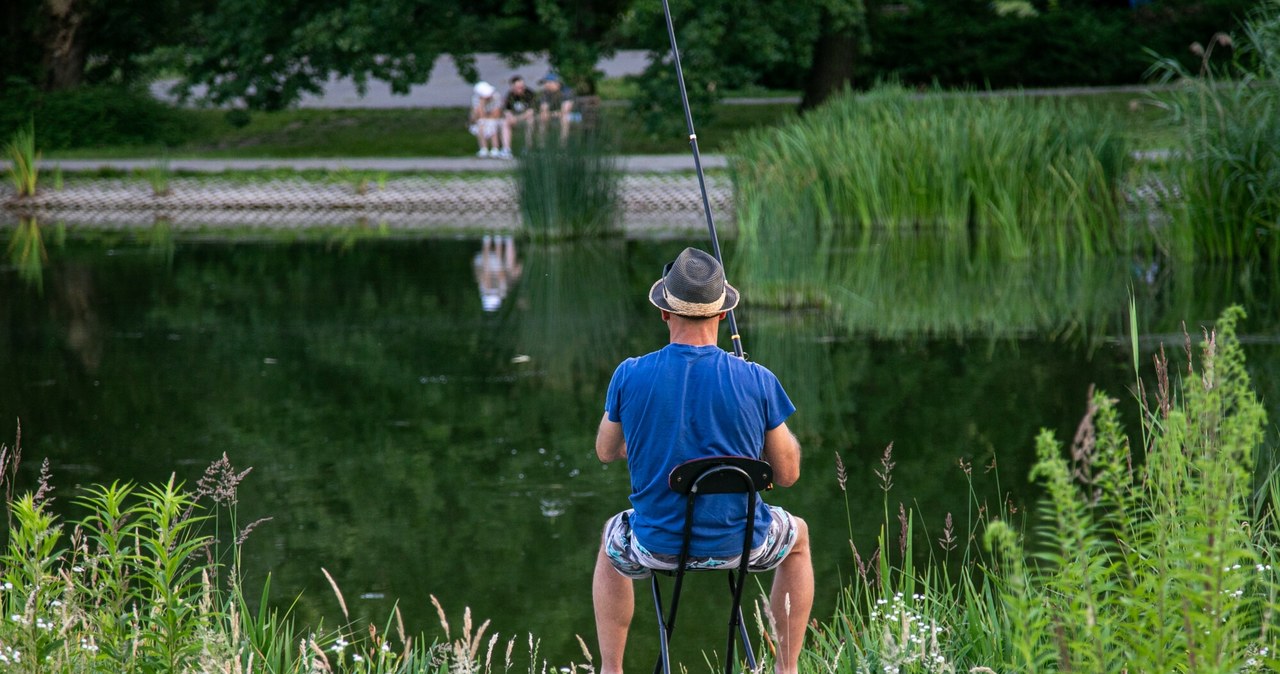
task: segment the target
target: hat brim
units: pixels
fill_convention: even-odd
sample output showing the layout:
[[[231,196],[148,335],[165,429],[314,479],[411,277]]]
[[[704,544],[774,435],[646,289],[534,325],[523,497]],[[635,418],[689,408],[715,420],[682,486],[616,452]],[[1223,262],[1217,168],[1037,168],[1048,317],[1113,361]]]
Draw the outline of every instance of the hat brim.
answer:
[[[678,310],[672,307],[665,298],[665,279],[660,279],[652,285],[649,294],[649,299],[652,304],[660,309],[677,315],[693,317],[708,317],[733,310],[737,306],[739,299],[739,292],[726,281],[725,286],[725,297],[719,308],[709,307],[702,311],[693,312]]]

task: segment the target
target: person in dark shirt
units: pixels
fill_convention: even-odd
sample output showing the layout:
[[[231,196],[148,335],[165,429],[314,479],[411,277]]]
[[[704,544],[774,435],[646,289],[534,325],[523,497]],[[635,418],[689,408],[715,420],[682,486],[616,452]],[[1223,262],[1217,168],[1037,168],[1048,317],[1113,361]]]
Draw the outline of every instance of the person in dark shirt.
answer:
[[[548,121],[553,118],[559,118],[561,138],[566,138],[568,134],[574,103],[571,92],[564,88],[558,76],[554,73],[548,73],[540,82],[542,88],[539,97],[539,131],[545,133]]]
[[[531,135],[537,98],[536,94],[528,88],[522,76],[516,75],[510,79],[510,87],[503,104],[504,124],[502,132],[503,154],[507,157],[511,157],[513,130],[518,124],[525,123],[526,133],[525,143],[528,144]]]

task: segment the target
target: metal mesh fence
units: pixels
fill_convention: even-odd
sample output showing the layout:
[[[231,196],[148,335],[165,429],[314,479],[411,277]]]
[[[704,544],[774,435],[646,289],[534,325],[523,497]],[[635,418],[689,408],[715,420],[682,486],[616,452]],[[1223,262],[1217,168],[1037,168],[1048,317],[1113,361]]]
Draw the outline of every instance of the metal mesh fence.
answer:
[[[176,178],[166,181],[168,193],[160,196],[149,182],[141,178],[70,180],[59,189],[43,186],[34,197],[19,198],[10,184],[0,189],[5,221],[28,215],[42,220],[109,227],[148,225],[161,218],[177,226],[309,227],[372,223],[395,228],[427,227],[513,229],[520,225],[515,183],[510,176],[450,176],[446,177],[399,177],[382,180],[355,177],[347,180],[311,181],[299,179],[276,179],[254,182],[217,178]],[[623,229],[681,229],[699,227],[705,223],[696,175],[653,174],[623,176],[620,185]],[[717,221],[731,222],[732,186],[727,177],[708,176],[708,196]]]

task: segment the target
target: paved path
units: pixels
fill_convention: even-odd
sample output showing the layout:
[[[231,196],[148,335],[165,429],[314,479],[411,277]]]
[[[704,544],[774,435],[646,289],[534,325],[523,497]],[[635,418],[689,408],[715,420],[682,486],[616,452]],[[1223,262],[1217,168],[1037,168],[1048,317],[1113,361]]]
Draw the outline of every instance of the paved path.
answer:
[[[218,173],[222,172],[279,169],[335,171],[345,169],[366,171],[455,173],[460,172],[500,172],[514,170],[515,161],[501,159],[422,157],[418,158],[342,158],[320,159],[173,159],[168,162],[169,170],[194,173]],[[663,173],[695,171],[692,153],[671,155],[629,155],[619,157],[620,167],[626,173]],[[77,172],[110,169],[128,171],[146,170],[157,165],[157,159],[81,159],[77,160],[42,160],[41,171],[47,176],[56,166],[65,172]],[[725,168],[728,162],[725,155],[701,155],[703,169]],[[3,162],[2,166],[7,170],[8,162]]]
[[[403,108],[466,107],[470,105],[473,83],[465,80],[459,75],[451,57],[442,55],[435,62],[429,78],[425,84],[413,86],[407,94],[394,94],[387,83],[371,80],[364,95],[359,94],[353,81],[348,78],[330,78],[320,95],[305,95],[297,105],[304,108]],[[476,64],[480,77],[505,94],[510,76],[520,74],[532,85],[551,69],[544,54],[528,54],[524,64],[511,65],[495,54],[476,54]],[[619,77],[641,73],[648,64],[648,52],[643,50],[621,50],[612,57],[600,61],[596,66],[607,77]],[[167,91],[175,80],[164,80],[151,85],[152,93],[163,100],[172,100]],[[193,92],[198,96],[202,90]]]

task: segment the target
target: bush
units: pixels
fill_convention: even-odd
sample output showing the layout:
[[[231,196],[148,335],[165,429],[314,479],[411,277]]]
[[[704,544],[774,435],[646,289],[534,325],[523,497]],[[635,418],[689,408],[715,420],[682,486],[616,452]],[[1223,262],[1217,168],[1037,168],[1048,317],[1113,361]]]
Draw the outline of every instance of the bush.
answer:
[[[145,88],[104,85],[87,86],[68,91],[45,93],[25,82],[11,78],[6,82],[0,95],[0,131],[7,135],[31,119],[36,121],[38,147],[49,150],[124,145],[177,145],[189,138],[195,131],[194,122],[181,111],[155,100]]]

